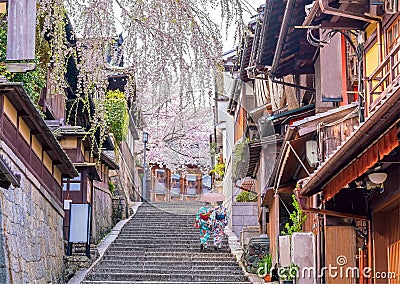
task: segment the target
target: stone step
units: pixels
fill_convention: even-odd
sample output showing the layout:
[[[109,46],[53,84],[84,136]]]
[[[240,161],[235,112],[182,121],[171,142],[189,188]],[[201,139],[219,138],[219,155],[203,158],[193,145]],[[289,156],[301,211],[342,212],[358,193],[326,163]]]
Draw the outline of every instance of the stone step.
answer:
[[[209,272],[212,274],[199,274],[199,275],[191,273],[179,273],[165,274],[157,273],[149,272],[151,273],[141,272],[137,273],[133,272],[128,273],[128,272],[113,273],[103,272],[96,272],[87,276],[87,280],[93,280],[116,281],[114,280],[123,281],[144,281],[142,280],[151,281],[169,281],[200,282],[206,281],[219,282],[223,282],[246,281],[247,279],[244,275],[221,274],[222,273],[217,274],[214,272]]]
[[[130,261],[115,259],[117,260],[102,260],[99,265],[103,267],[119,267],[128,266],[133,268],[138,267],[159,267],[161,263],[165,266],[172,267],[178,267],[176,268],[182,267],[182,261],[165,261],[161,262],[157,261]],[[211,265],[212,263],[208,260],[201,261],[195,261],[185,262],[192,267],[206,267],[210,266],[214,267],[216,265]],[[233,267],[237,267],[237,262],[234,260],[227,260],[222,263],[218,264],[226,267],[228,266]]]
[[[136,283],[141,284],[139,283],[148,284],[164,284],[167,282],[163,281],[127,281],[125,280],[121,281],[115,280],[117,281],[106,281],[102,280],[98,281],[94,280],[86,280],[81,282],[83,284],[131,284]],[[249,284],[252,282],[236,282],[238,281],[232,282],[225,282],[227,281],[221,282],[203,282],[205,281],[199,282],[179,282],[173,281],[175,282],[169,282],[167,283],[180,284],[222,284],[220,283],[227,284]]]
[[[114,243],[116,244],[133,245],[139,245],[154,244],[164,246],[173,246],[188,245],[188,244],[197,246],[200,242],[197,238],[195,239],[185,238],[187,239],[175,239],[153,238],[149,239],[143,238],[143,239],[121,238],[117,238]],[[223,240],[223,242],[227,243],[227,240]]]
[[[210,255],[206,253],[202,255],[189,255],[191,254],[184,255],[180,254],[174,255],[165,255],[159,256],[143,254],[144,255],[134,255],[134,253],[128,255],[127,252],[123,255],[119,254],[114,254],[114,252],[110,252],[103,256],[103,259],[108,260],[122,259],[130,261],[143,261],[143,260],[164,262],[165,261],[175,261],[179,260],[184,261],[194,261],[207,260],[216,262],[219,261],[225,261],[229,258],[223,256],[217,257],[207,256]]]
[[[175,273],[182,274],[182,272],[188,273],[192,272],[193,273],[205,275],[225,274],[234,275],[242,275],[244,273],[237,268],[239,267],[227,266],[229,267],[219,266],[209,266],[205,267],[197,266],[193,267],[188,265],[178,267],[165,267],[160,266],[154,267],[132,267],[128,266],[118,267],[107,267],[101,266],[93,269],[93,273],[111,273],[109,274],[118,273],[132,273],[155,274],[170,274]]]
[[[187,252],[189,256],[190,254],[188,253],[198,252],[200,251],[200,247],[175,247],[167,248],[159,247],[153,246],[155,247],[123,247],[112,246],[109,250],[110,253],[122,253],[125,255],[128,253],[134,253],[137,255],[138,253],[151,252],[176,252],[174,251],[183,252]],[[225,252],[229,252],[229,250],[222,247],[221,251]],[[214,249],[210,247],[209,247],[208,249]]]
[[[137,227],[138,226],[130,228],[128,227],[120,231],[125,233],[123,234],[140,233],[146,233],[153,232],[156,234],[165,233],[170,234],[174,233],[177,234],[177,232],[182,233],[192,234],[200,232],[199,231],[199,229],[191,226],[186,228],[182,227],[174,228],[175,227],[170,227],[166,228],[165,226],[149,226]]]
[[[116,238],[116,240],[124,240],[135,241],[142,240],[157,241],[162,240],[175,241],[180,242],[178,241],[194,240],[192,235],[187,235],[180,236],[174,235],[153,235],[144,237],[141,235],[121,235]],[[196,241],[197,241],[198,234],[195,235]]]
[[[227,239],[223,239],[223,248],[217,251],[213,249],[211,237],[208,249],[200,251],[199,236],[199,230],[193,226],[195,219],[195,215],[203,203],[196,203],[190,204],[180,203],[180,205],[160,203],[151,204],[145,203],[139,207],[137,212],[125,225],[116,239],[107,250],[102,258],[86,277],[82,283],[90,284],[95,283],[109,284],[114,283],[164,283],[198,284],[237,283],[250,283],[244,275],[242,270],[238,265],[227,244]]]
[[[157,241],[153,242],[144,242],[140,243],[121,241],[117,241],[112,244],[110,248],[117,248],[120,250],[124,248],[128,250],[136,248],[142,249],[143,248],[149,248],[158,249],[158,248],[163,250],[172,251],[176,249],[179,249],[184,251],[186,249],[200,249],[200,242],[195,240],[195,241],[191,242],[187,242],[175,243],[172,242],[168,243],[162,243],[164,242],[158,243]],[[208,243],[208,247],[212,248],[213,244],[213,243],[211,239]],[[227,247],[227,243],[226,241],[222,243],[223,247],[223,248]]]
[[[221,250],[216,251],[210,247],[206,249],[200,252],[201,251],[196,251],[188,253],[189,252],[180,252],[176,251],[175,253],[174,251],[158,252],[151,251],[143,252],[141,250],[140,254],[131,250],[124,252],[124,256],[130,256],[135,257],[142,256],[151,257],[149,256],[156,257],[166,257],[170,256],[179,257],[198,257],[208,259],[214,259],[214,258],[218,259],[222,258],[227,260],[230,259],[235,259],[231,254],[230,252]],[[112,255],[116,253],[119,253],[116,255],[120,255],[120,252],[115,252],[115,253],[109,250],[109,254]]]

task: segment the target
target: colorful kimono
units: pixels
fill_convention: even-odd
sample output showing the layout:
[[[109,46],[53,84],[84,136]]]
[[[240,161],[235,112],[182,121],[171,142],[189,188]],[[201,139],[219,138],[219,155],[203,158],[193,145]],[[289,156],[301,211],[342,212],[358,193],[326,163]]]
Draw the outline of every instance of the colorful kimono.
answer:
[[[228,223],[228,214],[227,209],[221,205],[214,209],[212,217],[213,223],[213,236],[214,246],[220,248],[221,248],[221,244],[224,237],[224,231],[225,227]]]
[[[196,220],[199,226],[200,232],[200,241],[202,245],[206,245],[208,240],[209,240],[211,234],[210,233],[212,226],[212,219],[211,221],[212,210],[210,207],[204,206],[199,209],[199,210],[196,216]]]

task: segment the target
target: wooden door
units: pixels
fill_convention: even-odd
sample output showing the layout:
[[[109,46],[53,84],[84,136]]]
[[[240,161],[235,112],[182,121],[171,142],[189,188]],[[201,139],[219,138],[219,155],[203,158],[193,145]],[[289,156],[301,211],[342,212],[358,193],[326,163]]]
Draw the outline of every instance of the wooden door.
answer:
[[[328,270],[325,272],[326,278],[326,284],[351,284],[356,283],[357,277],[352,277],[352,272],[351,268],[357,267],[356,262],[356,256],[357,252],[356,247],[356,236],[354,228],[347,226],[325,226],[325,250],[326,260],[325,266],[329,269],[329,266],[338,268],[336,269],[332,269],[330,274]]]
[[[389,245],[387,250],[388,256],[388,271],[391,279],[388,279],[390,284],[400,284],[400,208],[396,208],[387,215],[387,224]]]

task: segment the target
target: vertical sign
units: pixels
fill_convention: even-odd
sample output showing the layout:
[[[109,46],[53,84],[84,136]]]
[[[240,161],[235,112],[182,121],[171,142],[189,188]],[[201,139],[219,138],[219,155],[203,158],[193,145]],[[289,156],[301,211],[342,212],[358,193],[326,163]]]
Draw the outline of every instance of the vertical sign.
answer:
[[[36,21],[36,0],[8,0],[8,24],[7,47],[7,60],[31,60],[35,58],[35,43]]]
[[[70,204],[70,222],[69,227],[68,250],[68,255],[71,255],[72,249],[72,243],[86,243],[86,253],[89,258],[90,256],[90,236],[91,226],[90,228],[91,222],[91,208],[90,204]]]

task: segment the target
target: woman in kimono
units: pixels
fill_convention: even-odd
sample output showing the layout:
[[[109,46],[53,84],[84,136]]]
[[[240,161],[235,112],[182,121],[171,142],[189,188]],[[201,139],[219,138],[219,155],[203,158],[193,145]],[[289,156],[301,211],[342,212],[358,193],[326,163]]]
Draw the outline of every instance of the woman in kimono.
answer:
[[[211,214],[212,216],[212,209],[209,202],[206,202],[205,205],[200,208],[196,216],[196,222],[199,228],[200,232],[199,237],[200,235],[200,249],[202,250],[206,248],[207,248],[207,243],[211,235],[212,223]]]
[[[215,250],[220,249],[221,249],[224,236],[224,230],[226,226],[228,223],[228,218],[227,209],[222,205],[223,201],[218,201],[217,203],[218,207],[216,207],[213,211],[212,219],[213,221],[213,234],[214,248]]]

